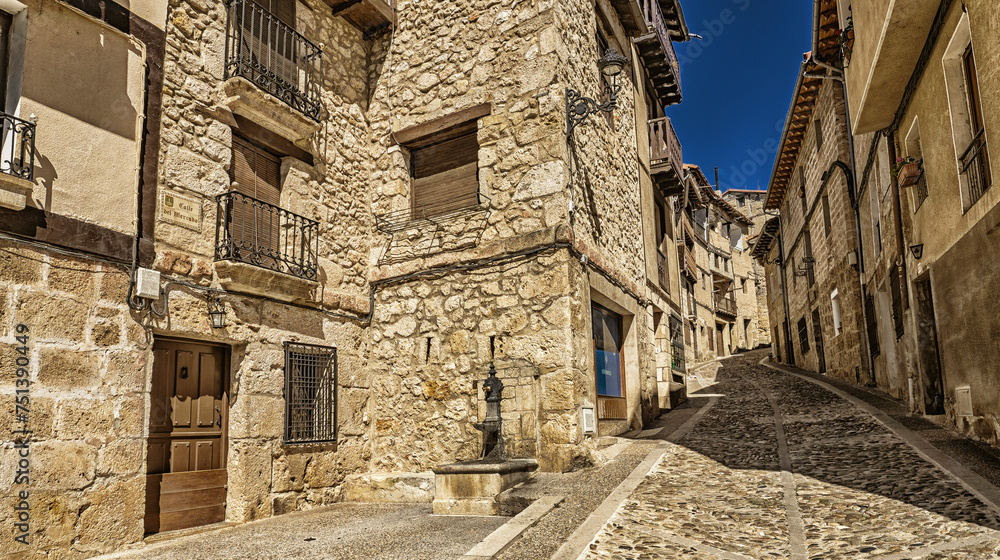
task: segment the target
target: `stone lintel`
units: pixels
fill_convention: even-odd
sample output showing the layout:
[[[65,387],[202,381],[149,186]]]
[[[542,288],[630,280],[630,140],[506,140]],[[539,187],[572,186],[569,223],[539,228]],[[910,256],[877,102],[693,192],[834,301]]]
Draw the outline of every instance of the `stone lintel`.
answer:
[[[4,173],[0,172],[0,207],[7,208],[18,211],[23,210],[26,206],[27,200],[34,188],[34,183],[25,179]]]
[[[234,77],[227,80],[222,86],[227,97],[223,103],[231,111],[246,118],[302,147],[308,145],[308,139],[320,129],[320,124],[278,99],[260,89],[244,78]]]
[[[243,292],[269,297],[282,301],[297,303],[309,302],[319,283],[248,264],[234,261],[215,261],[214,267],[221,286],[227,290]]]
[[[492,474],[506,474],[520,472],[531,472],[538,469],[538,462],[534,459],[515,459],[502,462],[492,462],[482,461],[466,462],[442,465],[435,466],[432,470],[436,475],[451,474],[477,474],[481,473]]]

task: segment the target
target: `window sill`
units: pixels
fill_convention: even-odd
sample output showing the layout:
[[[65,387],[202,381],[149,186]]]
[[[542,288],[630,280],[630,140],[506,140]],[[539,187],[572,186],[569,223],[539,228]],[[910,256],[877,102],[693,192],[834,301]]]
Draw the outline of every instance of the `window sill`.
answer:
[[[253,83],[241,77],[232,77],[222,84],[227,98],[223,103],[233,113],[240,115],[289,140],[304,149],[308,149],[308,141],[320,128],[320,124],[280,100],[256,87]]]
[[[0,208],[6,208],[18,211],[22,210],[26,207],[27,201],[35,186],[33,182],[25,179],[4,173],[0,173]]]
[[[215,261],[214,267],[221,285],[225,290],[243,292],[293,303],[303,303],[311,300],[319,283],[248,264],[234,261]]]

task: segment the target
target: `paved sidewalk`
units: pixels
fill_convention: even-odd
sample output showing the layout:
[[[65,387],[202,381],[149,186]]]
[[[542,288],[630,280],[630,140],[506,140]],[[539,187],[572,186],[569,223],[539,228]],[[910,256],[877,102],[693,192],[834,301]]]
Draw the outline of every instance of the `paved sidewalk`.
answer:
[[[787,558],[794,560],[833,560],[862,558],[955,560],[1000,559],[1000,513],[981,499],[995,489],[961,463],[982,460],[982,455],[953,460],[885,414],[842,392],[837,394],[807,378],[759,365],[760,352],[721,361],[704,373],[710,383],[701,393],[718,395],[695,427],[670,445],[652,471],[619,508],[580,557],[590,559],[621,558],[732,560]],[[948,463],[961,481],[937,465]]]

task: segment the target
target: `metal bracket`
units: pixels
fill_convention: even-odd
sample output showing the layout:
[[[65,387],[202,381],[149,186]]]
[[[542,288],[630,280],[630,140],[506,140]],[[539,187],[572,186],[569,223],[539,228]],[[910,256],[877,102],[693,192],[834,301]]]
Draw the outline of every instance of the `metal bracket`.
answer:
[[[579,91],[571,88],[566,88],[567,130],[567,141],[569,141],[576,126],[585,121],[590,115],[599,111],[608,113],[613,112],[617,105],[617,96],[621,88],[616,79],[615,83],[605,86],[605,92],[608,96],[608,101],[604,103],[599,103],[593,99],[582,95]]]

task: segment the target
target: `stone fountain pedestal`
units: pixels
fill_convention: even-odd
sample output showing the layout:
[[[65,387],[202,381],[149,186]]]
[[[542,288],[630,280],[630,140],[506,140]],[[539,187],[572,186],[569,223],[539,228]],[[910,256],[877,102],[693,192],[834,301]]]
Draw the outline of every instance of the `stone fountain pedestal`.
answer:
[[[475,461],[443,465],[434,468],[435,480],[435,494],[433,504],[433,513],[443,515],[466,515],[485,516],[498,515],[499,509],[495,497],[502,492],[528,479],[539,466],[535,459],[517,459],[502,461]]]

